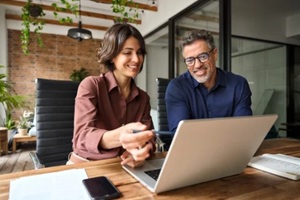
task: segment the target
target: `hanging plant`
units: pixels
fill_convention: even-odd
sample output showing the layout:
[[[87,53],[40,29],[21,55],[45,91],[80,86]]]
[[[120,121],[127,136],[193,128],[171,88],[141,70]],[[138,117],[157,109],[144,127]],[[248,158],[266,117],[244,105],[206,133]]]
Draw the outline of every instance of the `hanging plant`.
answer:
[[[33,28],[33,32],[35,33],[36,37],[37,44],[41,47],[43,47],[43,44],[40,33],[43,29],[45,22],[42,18],[46,15],[40,5],[34,4],[33,5],[32,0],[26,0],[26,4],[22,9],[22,24],[23,28],[21,30],[21,43],[22,49],[24,54],[29,54],[30,36],[31,25]],[[117,22],[129,22],[134,23],[136,19],[140,17],[138,10],[138,3],[133,7],[127,7],[128,4],[134,4],[133,0],[112,0],[112,11],[117,14],[119,14],[119,17],[116,17],[115,20]],[[52,3],[51,5],[54,9],[53,16],[61,23],[73,23],[72,18],[68,16],[66,17],[60,17],[57,12],[65,12],[69,11],[77,17],[79,13],[78,8],[78,3],[77,5],[78,0],[60,0],[62,7],[61,7],[56,3]]]
[[[119,17],[116,17],[115,20],[117,22],[129,22],[134,23],[135,20],[139,18],[138,5],[136,3],[134,7],[127,7],[128,3],[133,4],[133,0],[112,0],[112,11],[117,14],[119,14]]]
[[[40,35],[40,31],[43,29],[44,21],[38,18],[38,17],[42,17],[46,15],[45,14],[40,6],[33,4],[32,4],[31,0],[27,0],[26,4],[25,5],[22,9],[22,16],[21,14],[22,20],[22,25],[23,27],[21,31],[21,41],[22,49],[25,54],[28,54],[29,52],[28,48],[30,43],[30,27],[32,24],[34,28],[34,32],[36,35],[36,39],[39,46],[42,47],[43,45]]]
[[[40,33],[43,29],[45,22],[42,18],[46,15],[40,5],[34,4],[33,5],[32,0],[26,0],[26,4],[22,9],[21,19],[22,17],[22,24],[23,28],[21,30],[21,43],[22,49],[24,54],[29,54],[30,36],[31,31],[31,26],[33,26],[33,32],[35,33],[36,37],[37,44],[41,47],[43,47],[43,44]],[[62,4],[65,7],[60,7],[55,3],[51,4],[53,5],[55,12],[54,10],[53,14],[57,20],[61,23],[73,23],[72,18],[69,17],[69,16],[65,18],[59,17],[57,11],[61,11],[65,12],[69,10],[77,17],[78,13],[78,5],[76,4],[72,4],[69,2],[76,2],[79,0],[60,0]]]
[[[31,16],[35,18],[41,16],[43,16],[43,10],[41,6],[33,4],[32,3],[29,7],[29,11],[30,15]]]
[[[61,7],[54,3],[50,4],[54,7],[55,11],[53,13],[54,17],[61,23],[71,23],[73,22],[72,18],[68,16],[66,17],[60,17],[58,14],[58,12],[64,12],[71,11],[71,13],[77,17],[79,13],[78,8],[78,4],[72,4],[67,0],[61,0],[61,2],[64,6],[65,7]],[[80,0],[78,0],[69,0],[72,2],[76,2]]]

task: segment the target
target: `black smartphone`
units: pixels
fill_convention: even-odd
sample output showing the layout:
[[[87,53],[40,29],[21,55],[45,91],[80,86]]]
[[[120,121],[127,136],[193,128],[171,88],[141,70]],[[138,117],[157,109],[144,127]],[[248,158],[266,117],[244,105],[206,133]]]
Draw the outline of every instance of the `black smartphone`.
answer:
[[[119,191],[108,178],[104,176],[99,176],[101,177],[97,177],[85,179],[83,180],[83,184],[84,184],[92,200],[100,200],[115,199],[121,196]]]

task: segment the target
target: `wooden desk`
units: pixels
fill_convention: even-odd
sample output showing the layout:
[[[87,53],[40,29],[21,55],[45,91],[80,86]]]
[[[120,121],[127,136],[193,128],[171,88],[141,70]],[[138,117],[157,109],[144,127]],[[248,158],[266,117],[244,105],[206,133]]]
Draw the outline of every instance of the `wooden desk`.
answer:
[[[10,181],[19,177],[58,171],[74,168],[85,168],[88,176],[93,177],[103,175],[109,177],[122,193],[122,197],[120,199],[173,199],[273,199],[300,199],[300,181],[294,181],[251,168],[247,168],[241,174],[191,186],[163,193],[157,195],[150,192],[132,177],[124,171],[120,165],[120,159],[117,158],[65,166],[61,166],[21,172],[9,174],[0,175],[0,199],[8,199]],[[283,138],[281,139],[273,139],[265,140],[255,155],[259,155],[263,153],[284,153],[286,154],[300,157],[300,140]],[[162,155],[156,155],[161,157]]]
[[[36,141],[36,136],[25,135],[17,134],[15,136],[14,134],[13,143],[13,153],[17,152],[16,151],[16,144],[20,142],[25,142]]]

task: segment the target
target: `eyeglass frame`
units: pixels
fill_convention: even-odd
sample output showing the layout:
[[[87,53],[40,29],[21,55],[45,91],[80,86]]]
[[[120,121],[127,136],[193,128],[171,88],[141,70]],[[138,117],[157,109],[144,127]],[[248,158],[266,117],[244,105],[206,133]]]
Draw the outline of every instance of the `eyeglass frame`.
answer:
[[[211,51],[205,52],[204,52],[195,57],[192,57],[184,58],[183,61],[187,66],[193,66],[195,65],[195,61],[197,58],[200,63],[204,63],[208,61],[210,56],[210,54],[214,49],[209,50]],[[204,55],[207,55],[207,57],[205,61],[201,61],[200,58],[200,57]],[[193,59],[193,64],[187,64],[186,61],[188,59]]]

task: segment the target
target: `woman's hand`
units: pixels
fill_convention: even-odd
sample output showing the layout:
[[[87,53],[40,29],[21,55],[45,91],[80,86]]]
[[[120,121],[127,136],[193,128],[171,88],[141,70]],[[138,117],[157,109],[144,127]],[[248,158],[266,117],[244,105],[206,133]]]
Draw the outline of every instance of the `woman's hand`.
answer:
[[[145,130],[147,127],[144,125],[138,122],[139,123],[131,123],[124,126],[122,132],[121,130],[120,138],[120,142],[122,146],[126,151],[121,155],[122,162],[121,163],[122,165],[126,164],[132,167],[136,167],[141,165],[145,162],[143,161],[148,158],[153,147],[151,142],[148,142],[156,135],[150,130]],[[133,129],[134,130],[138,130],[139,132],[138,133],[134,133]]]
[[[145,146],[139,149],[129,149],[123,152],[122,156],[121,154],[121,158],[122,160],[121,165],[125,165],[126,164],[134,168],[135,167],[137,167],[143,165],[145,160],[150,156],[150,152],[152,148],[152,143],[147,143]]]
[[[144,163],[144,161],[135,161],[132,155],[127,151],[125,151],[121,156],[122,161],[121,164],[121,165],[125,165],[126,164],[131,167],[136,168],[134,167],[142,166]]]
[[[132,149],[142,147],[156,135],[151,131],[147,130],[147,126],[139,122],[134,122],[136,123],[130,123],[113,130],[105,132],[99,144],[99,148],[104,149],[109,149],[116,148],[121,146],[125,149]],[[138,133],[133,133],[133,129],[134,130],[142,131]]]
[[[147,126],[139,122],[135,122],[137,123],[131,123],[124,126],[122,128],[119,139],[120,142],[122,147],[127,150],[131,148],[130,153],[132,154],[136,154],[135,150],[139,149],[143,149],[143,147],[156,135],[150,130],[146,130],[147,128]],[[140,131],[138,133],[134,133],[133,129],[134,130]],[[151,147],[152,149],[152,145],[150,145]],[[149,148],[144,149],[145,150]]]

